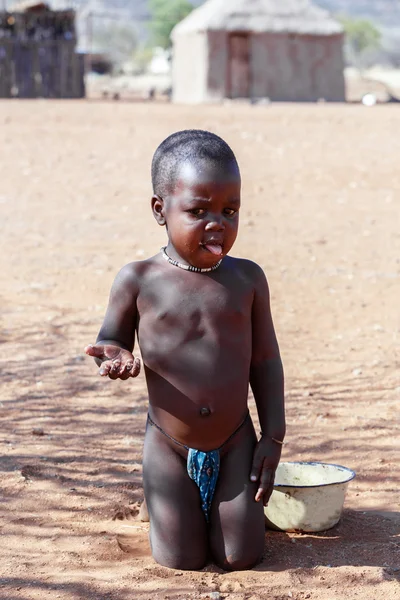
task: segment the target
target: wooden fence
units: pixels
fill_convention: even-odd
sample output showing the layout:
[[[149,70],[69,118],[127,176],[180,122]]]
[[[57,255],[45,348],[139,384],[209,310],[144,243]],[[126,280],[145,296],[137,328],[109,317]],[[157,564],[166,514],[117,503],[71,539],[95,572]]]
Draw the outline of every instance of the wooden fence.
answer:
[[[0,97],[5,98],[80,98],[85,96],[84,75],[84,56],[75,53],[75,40],[24,41],[9,39],[0,39]]]

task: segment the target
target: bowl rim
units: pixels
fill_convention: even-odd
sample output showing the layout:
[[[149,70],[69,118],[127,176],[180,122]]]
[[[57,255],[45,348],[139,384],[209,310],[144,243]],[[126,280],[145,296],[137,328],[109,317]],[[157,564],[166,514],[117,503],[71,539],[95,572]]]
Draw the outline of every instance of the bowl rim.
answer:
[[[348,473],[349,476],[346,480],[342,481],[326,483],[305,485],[285,484],[274,483],[274,487],[279,488],[304,488],[302,489],[310,488],[325,487],[344,484],[349,482],[356,477],[356,472],[349,468],[342,465],[331,463],[326,463],[314,461],[282,461],[277,465],[290,464],[328,466],[336,467]]]

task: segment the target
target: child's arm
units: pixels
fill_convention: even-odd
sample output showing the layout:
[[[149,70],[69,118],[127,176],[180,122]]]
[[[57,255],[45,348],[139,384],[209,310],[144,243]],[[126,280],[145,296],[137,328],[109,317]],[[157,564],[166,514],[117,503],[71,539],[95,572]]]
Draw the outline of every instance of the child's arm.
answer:
[[[279,463],[285,431],[284,392],[284,381],[283,368],[273,324],[271,313],[268,283],[262,270],[259,267],[256,276],[255,292],[252,313],[252,358],[250,372],[250,383],[256,403],[262,435],[255,450],[251,475],[251,481],[259,481],[259,486],[256,496],[256,501],[262,500],[266,506],[273,489],[275,471]]]
[[[138,292],[138,282],[133,263],[123,268],[117,276],[111,290],[109,303],[103,324],[98,335],[96,345],[90,345],[84,350],[87,354],[94,357],[96,362],[100,368],[99,373],[103,376],[108,376],[112,379],[119,378],[125,380],[131,377],[136,377],[140,371],[140,360],[132,355],[134,346],[137,317],[136,301]]]

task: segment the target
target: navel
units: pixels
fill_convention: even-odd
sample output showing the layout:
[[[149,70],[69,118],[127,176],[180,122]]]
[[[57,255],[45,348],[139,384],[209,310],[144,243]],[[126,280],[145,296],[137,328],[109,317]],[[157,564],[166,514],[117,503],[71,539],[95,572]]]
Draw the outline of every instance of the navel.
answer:
[[[206,417],[210,415],[211,413],[210,409],[206,407],[204,407],[200,409],[200,414],[202,417]]]

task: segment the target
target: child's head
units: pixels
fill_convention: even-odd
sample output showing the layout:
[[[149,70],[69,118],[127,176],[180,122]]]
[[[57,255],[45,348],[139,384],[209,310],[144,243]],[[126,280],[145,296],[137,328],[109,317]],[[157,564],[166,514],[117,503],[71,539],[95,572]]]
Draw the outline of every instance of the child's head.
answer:
[[[210,132],[198,130],[188,130],[175,133],[166,139],[155,152],[152,163],[152,173],[153,193],[152,204],[154,216],[159,224],[167,226],[169,242],[178,255],[190,264],[203,268],[212,266],[230,250],[237,236],[241,181],[239,168],[234,153],[225,141]]]

